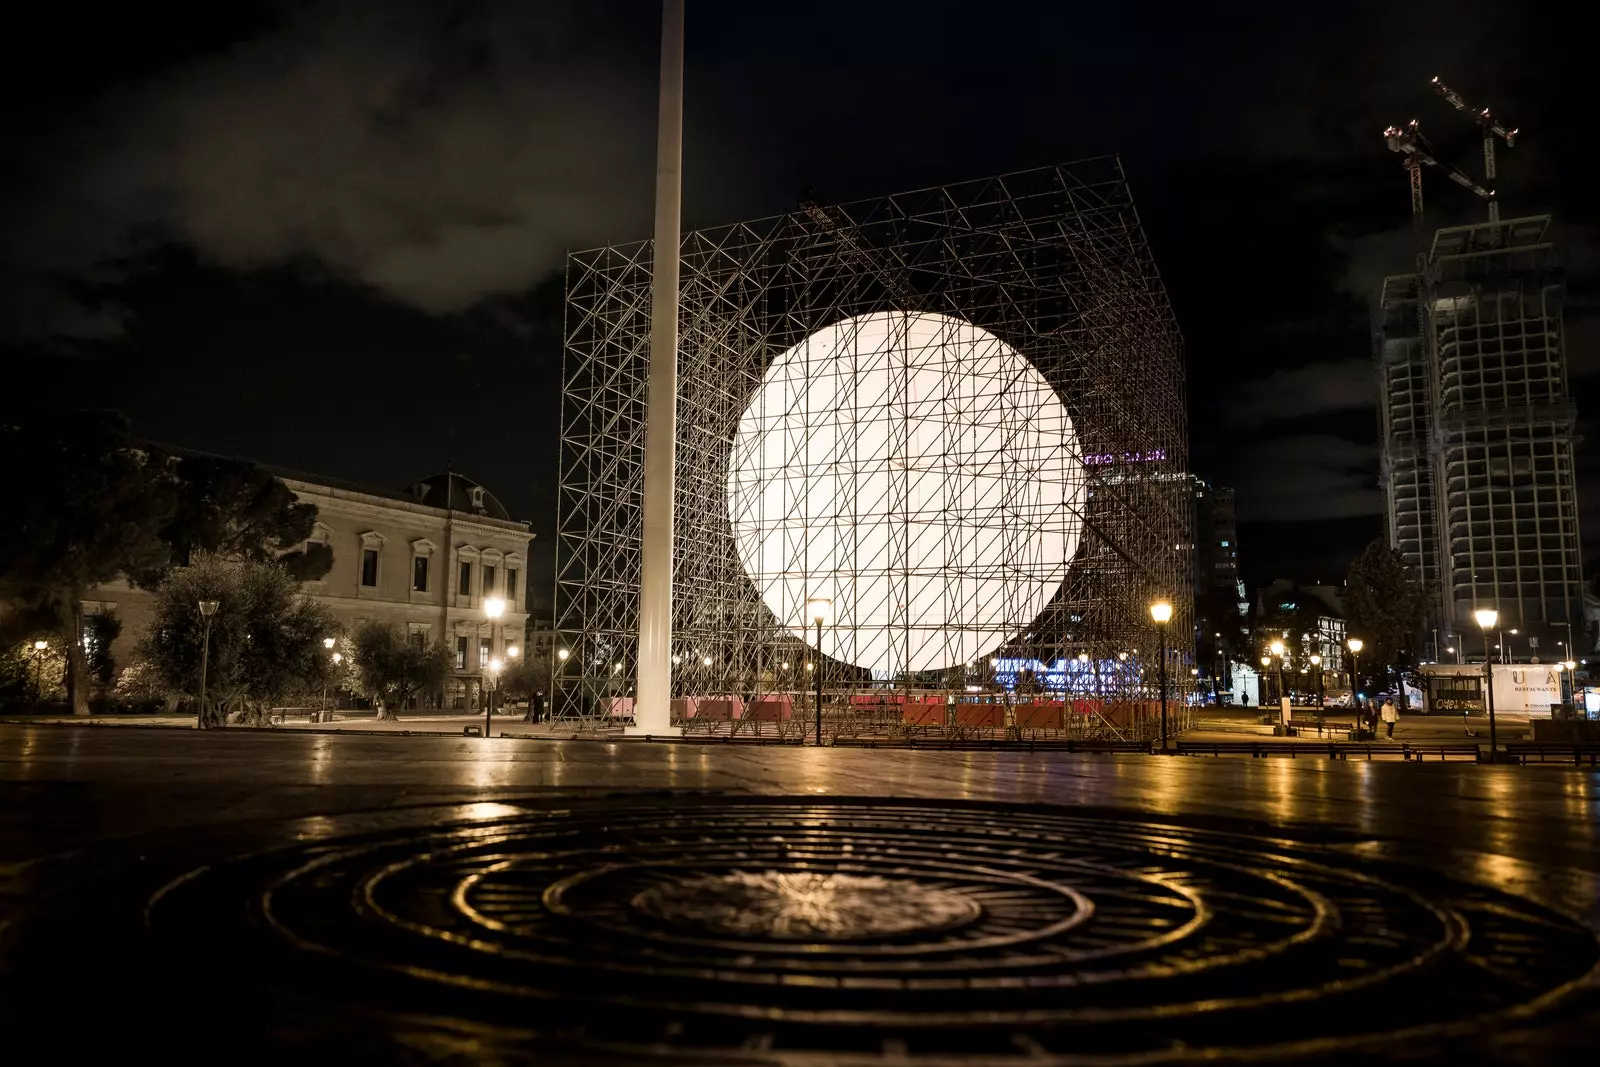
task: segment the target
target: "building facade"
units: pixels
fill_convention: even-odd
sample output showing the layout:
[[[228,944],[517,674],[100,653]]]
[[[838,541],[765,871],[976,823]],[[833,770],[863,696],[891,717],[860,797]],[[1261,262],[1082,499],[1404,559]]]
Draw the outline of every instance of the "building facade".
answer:
[[[459,474],[439,474],[419,482],[404,492],[352,485],[297,472],[273,470],[300,501],[316,505],[319,513],[310,541],[330,548],[333,562],[326,576],[302,586],[305,594],[328,608],[347,633],[368,620],[397,623],[419,643],[443,642],[453,655],[453,676],[443,695],[444,707],[468,708],[478,705],[490,659],[506,660],[523,654],[527,624],[527,565],[531,535],[527,523],[513,520],[488,490]],[[152,617],[153,594],[120,581],[94,590],[85,606],[89,612],[114,611],[124,625],[112,654],[125,665]],[[497,598],[503,605],[498,618],[490,618],[489,603]]]
[[[1548,215],[1440,229],[1417,273],[1386,278],[1380,295],[1375,343],[1381,383],[1383,447],[1382,471],[1391,544],[1403,554],[1432,595],[1428,627],[1443,635],[1440,645],[1453,645],[1473,629],[1472,612],[1479,607],[1495,607],[1503,621],[1553,648],[1583,627],[1583,590],[1573,452],[1575,411],[1568,389],[1562,306],[1565,295],[1561,265],[1549,238]]]

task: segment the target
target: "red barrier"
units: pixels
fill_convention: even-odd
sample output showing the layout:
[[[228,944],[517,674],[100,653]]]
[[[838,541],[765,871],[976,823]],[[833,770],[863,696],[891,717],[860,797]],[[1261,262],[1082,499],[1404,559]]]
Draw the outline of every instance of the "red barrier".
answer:
[[[756,698],[752,701],[745,716],[747,720],[762,721],[787,721],[793,718],[792,700],[788,695]]]
[[[1046,704],[1020,704],[1013,707],[1015,724],[1020,728],[1047,729],[1061,729],[1063,725],[1064,707],[1059,703],[1054,702]]]
[[[905,725],[928,726],[944,726],[947,721],[948,704],[942,703],[907,701],[902,710],[902,721]]]
[[[956,706],[956,721],[958,726],[979,728],[992,727],[1001,727],[1005,725],[1005,709],[1003,705],[962,704]]]

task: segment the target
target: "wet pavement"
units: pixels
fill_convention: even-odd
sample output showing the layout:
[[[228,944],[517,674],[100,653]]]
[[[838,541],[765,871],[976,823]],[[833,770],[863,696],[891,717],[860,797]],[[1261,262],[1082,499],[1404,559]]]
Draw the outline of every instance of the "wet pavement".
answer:
[[[1379,1059],[1466,1062],[1579,1062],[1592,1054],[1600,919],[1600,774],[1578,768],[683,745],[368,735],[0,726],[0,1026],[50,1059],[114,1049],[189,1059],[443,1062],[1035,1063]]]

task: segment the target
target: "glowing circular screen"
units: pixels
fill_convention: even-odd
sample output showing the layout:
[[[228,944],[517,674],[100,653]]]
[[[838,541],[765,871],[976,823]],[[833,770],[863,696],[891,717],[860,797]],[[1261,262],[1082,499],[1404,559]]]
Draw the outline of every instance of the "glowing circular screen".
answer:
[[[1071,420],[1053,389],[1027,359],[982,327],[940,314],[893,312],[853,317],[818,331],[774,360],[740,420],[728,472],[728,511],[740,561],[775,617],[811,646],[817,643],[806,600],[821,597],[832,602],[821,651],[883,677],[968,663],[1013,636],[1035,618],[1061,586],[1079,539],[1083,466]]]

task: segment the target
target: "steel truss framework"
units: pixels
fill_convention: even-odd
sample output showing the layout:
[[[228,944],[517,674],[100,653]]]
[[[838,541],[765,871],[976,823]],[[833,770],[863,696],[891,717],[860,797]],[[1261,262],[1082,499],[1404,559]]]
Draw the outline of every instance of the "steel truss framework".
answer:
[[[836,206],[810,202],[791,214],[689,233],[682,240],[674,594],[674,697],[810,697],[818,664],[830,703],[952,694],[983,701],[996,692],[994,660],[1090,665],[1073,673],[1072,696],[1144,701],[1155,697],[1156,643],[1147,608],[1158,596],[1172,599],[1170,703],[1181,710],[1190,682],[1192,541],[1181,339],[1117,159],[1102,158]],[[556,663],[555,714],[568,718],[613,717],[630,703],[636,656],[651,245],[643,242],[574,253],[568,263],[556,585],[557,643],[570,657]],[[751,406],[781,360],[820,330],[887,313],[891,323],[924,320],[977,326],[1032,364],[1071,420],[1070,447],[1041,451],[1008,446],[1025,417],[1004,386],[947,389],[933,412],[897,388],[841,391],[827,438],[837,446],[869,421],[897,441],[903,476],[853,470],[829,483],[835,505],[818,505],[821,472],[837,475],[837,455],[807,451],[805,422]],[[827,635],[819,658],[795,603],[836,557],[844,520],[878,525],[897,548],[891,564],[915,558],[925,585],[946,593],[919,601],[890,576],[884,602],[853,604],[856,643],[903,650],[888,673],[857,667],[861,652]],[[1007,506],[988,511],[950,496],[949,429],[927,437],[925,424],[967,426],[965,462],[1004,484]],[[748,435],[754,424],[784,439],[796,473],[784,492],[739,492],[740,477],[757,460]],[[930,476],[944,486],[945,504],[931,542],[903,528],[911,499],[928,508]],[[954,380],[952,361],[973,360],[973,349],[937,344],[908,356]],[[768,553],[747,573],[736,538],[754,530],[772,534]],[[1040,545],[1067,545],[1071,561],[1052,570]],[[972,604],[977,577],[996,602]],[[1005,632],[977,648],[973,633]],[[951,544],[984,543],[979,556]]]

